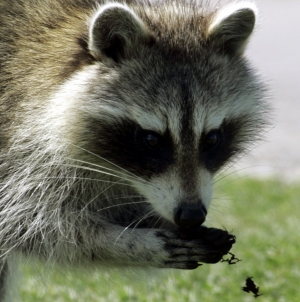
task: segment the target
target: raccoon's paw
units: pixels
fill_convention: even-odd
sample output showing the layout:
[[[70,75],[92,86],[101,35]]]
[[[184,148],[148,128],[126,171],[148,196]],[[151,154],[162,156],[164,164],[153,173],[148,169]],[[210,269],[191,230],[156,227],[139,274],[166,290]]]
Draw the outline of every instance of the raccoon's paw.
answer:
[[[201,262],[210,263],[216,263],[220,261],[224,255],[225,255],[229,252],[233,244],[237,241],[234,235],[230,234],[225,230],[218,229],[214,228],[209,228],[202,226],[197,228],[191,228],[187,230],[180,230],[180,234],[181,238],[188,240],[193,240],[198,239],[202,240],[202,244],[207,248],[206,259]]]
[[[222,254],[221,258],[229,252],[235,242],[235,235],[229,234],[226,230],[222,230],[214,228],[208,228],[204,226],[199,226],[201,227],[186,229],[188,230],[180,230],[179,233],[181,238],[187,240],[195,240],[199,239],[203,240],[204,247],[207,245],[219,250]],[[206,263],[211,263],[210,261]],[[216,261],[217,262],[220,260]]]
[[[194,269],[201,265],[199,262],[206,263],[216,263],[220,261],[224,255],[228,253],[235,242],[235,236],[231,235],[227,231],[213,228],[207,228],[202,226],[195,229],[191,229],[183,231],[175,232],[166,231],[162,230],[157,232],[157,234],[164,242],[164,248],[168,253],[168,259],[164,260],[165,267],[181,269]]]

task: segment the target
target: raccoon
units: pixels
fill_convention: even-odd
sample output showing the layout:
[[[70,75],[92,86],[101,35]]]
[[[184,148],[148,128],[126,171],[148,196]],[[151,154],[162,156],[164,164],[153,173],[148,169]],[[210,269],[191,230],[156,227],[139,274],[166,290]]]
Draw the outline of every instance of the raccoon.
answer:
[[[214,176],[222,168],[238,158],[260,137],[265,124],[267,108],[264,93],[264,85],[244,56],[245,47],[255,25],[257,10],[252,2],[228,2],[223,7],[209,5],[208,1],[131,1],[109,2],[90,0],[1,0],[0,5],[0,242],[0,301],[9,300],[7,290],[14,287],[8,281],[14,273],[11,265],[13,257],[21,254],[73,265],[84,265],[90,262],[115,266],[195,269],[201,263],[216,263],[230,250],[236,238],[227,231],[203,226],[210,203]]]

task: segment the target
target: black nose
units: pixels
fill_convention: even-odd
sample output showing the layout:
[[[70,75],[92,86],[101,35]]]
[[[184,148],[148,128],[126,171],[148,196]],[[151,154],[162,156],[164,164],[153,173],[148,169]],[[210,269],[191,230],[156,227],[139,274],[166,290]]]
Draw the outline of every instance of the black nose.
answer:
[[[206,218],[207,211],[205,207],[203,205],[199,207],[195,208],[185,205],[183,206],[179,207],[175,215],[175,223],[179,226],[183,228],[188,228],[194,226],[203,224]]]

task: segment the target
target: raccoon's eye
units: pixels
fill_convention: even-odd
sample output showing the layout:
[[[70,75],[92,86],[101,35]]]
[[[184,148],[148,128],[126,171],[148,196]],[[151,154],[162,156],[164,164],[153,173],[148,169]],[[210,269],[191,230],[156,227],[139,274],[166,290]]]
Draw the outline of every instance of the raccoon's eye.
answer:
[[[219,143],[221,138],[221,134],[219,130],[212,130],[205,136],[203,144],[205,149],[210,149],[216,147]]]
[[[153,148],[157,148],[160,147],[161,143],[161,139],[159,135],[154,133],[146,133],[144,137],[144,141],[147,146],[153,149]]]

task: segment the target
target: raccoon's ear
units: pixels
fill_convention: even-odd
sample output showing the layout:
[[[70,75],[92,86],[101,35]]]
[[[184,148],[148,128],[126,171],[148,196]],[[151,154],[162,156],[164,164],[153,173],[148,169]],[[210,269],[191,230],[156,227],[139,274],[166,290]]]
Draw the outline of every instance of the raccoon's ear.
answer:
[[[153,43],[154,38],[139,17],[130,9],[128,7],[118,3],[111,3],[101,7],[95,14],[91,21],[89,31],[89,41],[88,45],[92,55],[97,59],[102,59],[109,58],[117,62],[119,62],[129,57],[133,51],[133,50],[138,48],[141,43]]]
[[[226,52],[232,54],[242,54],[244,50],[248,40],[254,28],[257,12],[256,6],[252,3],[243,2],[241,3],[236,3],[226,6],[216,13],[213,17],[209,25],[208,30],[208,36],[209,40],[213,42],[221,51]]]

